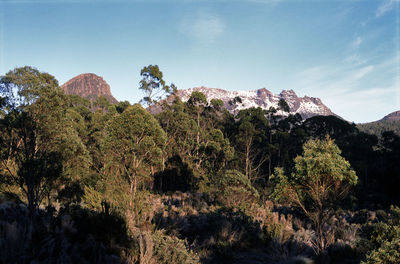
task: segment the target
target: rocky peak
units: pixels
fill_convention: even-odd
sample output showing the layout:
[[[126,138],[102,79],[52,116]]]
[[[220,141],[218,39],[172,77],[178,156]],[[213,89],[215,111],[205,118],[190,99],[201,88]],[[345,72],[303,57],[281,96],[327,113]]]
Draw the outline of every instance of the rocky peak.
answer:
[[[251,91],[229,91],[217,88],[208,88],[203,86],[201,87],[190,88],[185,90],[179,90],[177,94],[184,101],[188,100],[192,92],[197,91],[204,93],[209,101],[212,99],[219,99],[223,101],[224,105],[231,113],[235,114],[242,109],[253,107],[260,107],[263,109],[267,110],[271,107],[278,108],[279,99],[284,99],[288,104],[290,109],[290,113],[293,114],[299,113],[304,119],[318,115],[335,115],[327,106],[325,106],[319,98],[305,96],[299,98],[293,90],[284,90],[279,94],[275,94],[265,88]],[[236,97],[240,97],[243,103],[237,103],[233,106],[231,102]],[[279,111],[278,114],[283,115],[288,115],[286,113]]]
[[[297,99],[297,94],[293,91],[295,90],[289,89],[291,90],[284,90],[279,94],[283,97],[285,96],[290,97],[296,97]]]
[[[109,84],[101,77],[95,74],[91,73],[84,73],[86,74],[81,74],[71,79],[60,87],[65,91],[66,94],[72,94],[79,95],[92,101],[96,100],[99,96],[103,96],[107,98],[110,102],[115,104],[119,102],[113,97],[111,93]]]

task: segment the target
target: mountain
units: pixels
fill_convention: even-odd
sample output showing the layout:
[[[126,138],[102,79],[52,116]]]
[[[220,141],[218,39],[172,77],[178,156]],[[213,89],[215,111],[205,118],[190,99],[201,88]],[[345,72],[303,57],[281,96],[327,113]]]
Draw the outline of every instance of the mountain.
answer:
[[[242,109],[253,107],[260,107],[263,109],[267,110],[271,107],[277,108],[279,100],[282,98],[288,103],[290,109],[290,113],[294,114],[299,113],[304,119],[318,115],[336,115],[326,106],[325,106],[319,98],[305,96],[299,98],[293,90],[284,90],[279,94],[275,94],[264,88],[251,91],[228,91],[216,88],[208,88],[203,86],[201,87],[197,87],[184,90],[178,90],[177,94],[184,101],[188,100],[192,92],[197,91],[204,93],[208,100],[215,99],[219,99],[223,101],[224,105],[231,113],[235,114]],[[239,97],[242,102],[233,102],[234,97]],[[284,112],[278,112],[278,114],[284,115]]]
[[[387,115],[380,120],[378,121],[400,121],[400,111],[396,111],[394,112],[393,112]]]
[[[101,77],[95,74],[91,73],[84,73],[86,74],[81,74],[71,79],[60,87],[65,91],[66,94],[72,94],[79,95],[90,100],[91,101],[95,101],[99,96],[103,96],[107,98],[110,102],[115,104],[119,102],[113,97],[111,93],[109,84]]]
[[[388,131],[393,131],[398,135],[400,136],[400,111],[396,111],[387,115],[381,119],[377,121],[367,123],[357,124],[358,129],[363,132],[376,135],[376,136],[380,137],[383,132]]]

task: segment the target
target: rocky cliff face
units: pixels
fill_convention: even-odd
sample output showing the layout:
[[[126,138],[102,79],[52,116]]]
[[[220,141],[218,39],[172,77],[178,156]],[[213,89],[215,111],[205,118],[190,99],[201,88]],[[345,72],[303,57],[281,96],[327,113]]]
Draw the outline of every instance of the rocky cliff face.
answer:
[[[225,106],[231,113],[235,114],[242,109],[253,107],[260,107],[263,109],[267,110],[271,107],[277,108],[279,100],[282,98],[288,103],[290,109],[290,113],[294,114],[299,113],[304,119],[318,115],[336,115],[326,106],[325,106],[319,98],[305,96],[299,98],[293,90],[284,90],[279,94],[275,94],[264,88],[258,90],[248,91],[227,91],[222,89],[202,87],[197,87],[184,90],[179,90],[178,94],[185,102],[189,97],[192,92],[197,91],[204,93],[208,100],[215,99],[219,99],[223,101]],[[229,103],[236,97],[240,97],[242,103]],[[282,112],[277,112],[281,115],[287,115]]]
[[[91,73],[84,73],[86,74],[81,74],[73,78],[60,87],[65,91],[66,94],[72,94],[79,95],[92,101],[96,100],[99,96],[103,96],[107,98],[110,102],[115,104],[119,102],[113,97],[111,93],[109,84],[101,77],[95,74]]]

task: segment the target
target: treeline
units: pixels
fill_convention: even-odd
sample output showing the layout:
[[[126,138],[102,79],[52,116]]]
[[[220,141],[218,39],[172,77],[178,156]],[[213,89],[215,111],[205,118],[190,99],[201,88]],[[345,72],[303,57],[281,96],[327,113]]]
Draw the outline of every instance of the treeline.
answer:
[[[296,233],[314,230],[308,236],[309,242],[297,241],[296,246],[303,245],[297,254],[325,262],[334,261],[337,254],[346,250],[354,261],[380,259],[379,250],[399,246],[397,224],[396,207],[388,214],[390,204],[399,205],[400,163],[400,137],[392,132],[386,132],[379,137],[362,132],[354,125],[333,116],[318,116],[303,120],[299,114],[292,115],[286,102],[281,100],[277,109],[248,108],[234,116],[224,109],[222,101],[213,99],[209,102],[203,93],[193,92],[185,103],[175,93],[175,85],[166,85],[157,66],[150,65],[142,70],[140,88],[145,94],[143,102],[148,108],[138,104],[132,105],[128,101],[111,104],[103,96],[92,102],[75,95],[65,95],[54,77],[31,67],[16,68],[0,78],[0,190],[2,200],[27,203],[27,211],[16,213],[14,230],[20,230],[29,225],[33,226],[29,234],[21,231],[21,236],[28,241],[24,248],[4,253],[2,258],[11,262],[20,256],[22,263],[35,260],[52,261],[69,258],[72,263],[80,257],[88,262],[165,263],[230,262],[239,257],[233,252],[253,249],[265,258],[271,260],[271,247],[293,247]],[[363,247],[355,242],[337,250],[338,230],[331,220],[337,216],[338,207],[353,213],[341,213],[356,217],[359,210],[384,210],[376,220],[384,221],[393,236],[372,244],[376,227],[369,223],[369,231],[362,231],[361,223],[353,228],[365,237],[370,234]],[[205,238],[201,236],[213,221],[221,223],[220,236]],[[5,212],[1,219],[6,240],[11,219]],[[68,244],[65,248],[55,250],[49,241],[58,241],[58,246]],[[85,245],[89,254],[84,256],[77,245]],[[18,215],[27,214],[25,220],[16,220]],[[160,101],[162,94],[169,96],[167,100]],[[287,219],[299,219],[297,225]],[[41,250],[34,241],[40,241]],[[286,111],[286,116],[277,115]]]

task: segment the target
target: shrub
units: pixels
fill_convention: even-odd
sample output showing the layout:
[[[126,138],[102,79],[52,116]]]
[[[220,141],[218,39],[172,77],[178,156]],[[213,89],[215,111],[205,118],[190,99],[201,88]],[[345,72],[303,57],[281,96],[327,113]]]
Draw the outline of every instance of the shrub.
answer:
[[[243,174],[236,170],[228,170],[219,177],[218,184],[217,200],[223,204],[229,207],[247,207],[257,201],[259,197],[257,190],[252,186],[250,180]]]
[[[386,240],[381,244],[380,248],[374,250],[366,256],[366,260],[360,263],[365,264],[373,264],[377,263],[394,264],[398,264],[400,260],[400,238],[398,237],[390,241]]]
[[[154,246],[154,254],[158,261],[157,263],[164,264],[195,264],[200,263],[199,257],[193,252],[189,250],[185,242],[177,237],[171,236],[166,235],[163,231],[157,230],[152,235]]]
[[[398,207],[391,206],[388,222],[380,222],[373,224],[366,224],[363,228],[363,237],[359,243],[359,250],[365,254],[365,260],[361,263],[365,264],[378,263],[395,264],[399,263],[400,257],[400,208]]]

